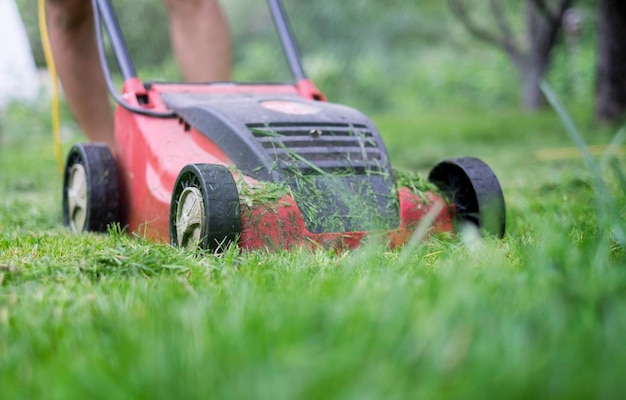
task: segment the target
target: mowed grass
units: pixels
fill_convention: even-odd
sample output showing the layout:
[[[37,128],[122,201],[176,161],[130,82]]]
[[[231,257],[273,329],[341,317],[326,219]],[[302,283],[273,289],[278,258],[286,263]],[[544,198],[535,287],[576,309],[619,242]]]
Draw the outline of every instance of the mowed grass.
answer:
[[[493,167],[503,185],[508,208],[508,235],[504,240],[436,237],[418,245],[391,251],[373,242],[351,253],[299,250],[275,253],[230,251],[220,256],[202,255],[148,242],[124,233],[77,235],[68,233],[60,222],[61,184],[46,131],[46,111],[15,107],[4,114],[0,159],[0,398],[164,398],[356,398],[622,398],[626,390],[626,256],[603,213],[592,176],[580,157],[539,160],[536,151],[573,146],[557,117],[551,112],[533,116],[510,110],[426,110],[410,115],[374,116],[397,167],[424,172],[443,157],[466,155],[482,157]],[[586,114],[573,112],[588,142],[603,144],[612,141],[614,130],[595,128]],[[601,172],[617,203],[620,224],[625,203],[617,167],[608,162]],[[625,160],[617,155],[617,166]]]

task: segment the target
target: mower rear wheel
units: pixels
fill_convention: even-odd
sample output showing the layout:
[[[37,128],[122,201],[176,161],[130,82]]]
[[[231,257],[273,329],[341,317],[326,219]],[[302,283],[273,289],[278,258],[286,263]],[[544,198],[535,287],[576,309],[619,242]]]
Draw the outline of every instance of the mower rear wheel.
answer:
[[[169,225],[170,241],[172,245],[196,249],[208,250],[216,252],[226,249],[231,243],[236,242],[238,236],[241,232],[241,223],[239,197],[236,184],[230,171],[225,166],[210,164],[189,164],[182,169],[175,183],[170,208],[170,221]]]
[[[455,206],[457,223],[469,223],[475,226],[485,235],[491,235],[501,238],[505,235],[505,204],[502,190],[497,178],[489,166],[479,159],[467,157],[468,158],[457,158],[445,160],[436,165],[429,174],[429,180],[438,187]]]
[[[64,225],[69,227],[72,231],[77,232],[91,231],[96,232],[105,232],[109,225],[120,221],[120,200],[116,162],[110,150],[105,144],[97,143],[75,144],[69,151],[64,171],[62,210]]]

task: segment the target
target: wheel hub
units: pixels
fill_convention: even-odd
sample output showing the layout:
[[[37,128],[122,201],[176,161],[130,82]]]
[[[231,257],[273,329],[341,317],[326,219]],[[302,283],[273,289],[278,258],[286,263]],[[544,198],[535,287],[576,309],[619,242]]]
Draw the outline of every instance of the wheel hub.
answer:
[[[68,190],[67,194],[68,198],[69,223],[70,227],[73,231],[80,232],[84,230],[87,216],[87,178],[84,166],[80,164],[75,164],[70,168]]]
[[[205,207],[201,191],[195,187],[189,187],[184,189],[180,195],[176,215],[176,231],[179,245],[184,247],[193,248],[197,248],[203,239],[202,234],[204,230],[205,220]]]

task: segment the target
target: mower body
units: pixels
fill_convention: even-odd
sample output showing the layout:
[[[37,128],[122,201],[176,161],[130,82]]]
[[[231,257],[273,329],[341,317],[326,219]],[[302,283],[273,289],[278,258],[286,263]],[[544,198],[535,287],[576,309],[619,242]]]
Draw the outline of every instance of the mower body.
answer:
[[[366,235],[376,234],[394,248],[406,242],[421,223],[420,235],[428,231],[453,231],[457,221],[468,222],[487,233],[502,236],[504,232],[504,201],[498,180],[488,166],[478,159],[464,158],[445,160],[434,167],[428,178],[438,191],[410,190],[397,184],[383,140],[373,123],[356,109],[328,102],[304,73],[296,44],[280,0],[267,0],[293,77],[293,83],[265,84],[240,84],[232,82],[215,82],[196,84],[157,83],[144,84],[139,80],[109,0],[92,0],[98,47],[106,83],[118,105],[115,115],[116,155],[103,144],[77,144],[70,150],[64,174],[63,215],[65,224],[77,231],[105,231],[114,222],[141,236],[178,245],[217,251],[236,241],[243,249],[264,248],[280,249],[303,245],[323,246],[340,249],[357,247]],[[121,96],[117,93],[110,77],[102,32],[108,32],[110,44],[124,81]]]
[[[116,135],[118,172],[125,220],[131,231],[156,240],[170,241],[170,218],[173,189],[180,171],[188,164],[210,164],[227,166],[239,185],[251,188],[251,201],[240,201],[241,231],[238,243],[245,248],[272,247],[281,248],[308,243],[341,248],[357,246],[368,232],[376,232],[387,238],[393,247],[406,241],[422,216],[429,212],[437,202],[445,201],[434,193],[417,194],[396,186],[386,150],[379,133],[371,121],[361,113],[351,108],[313,99],[319,96],[308,81],[299,85],[214,83],[200,84],[144,84],[133,78],[124,84],[123,97],[130,104],[154,110],[174,110],[177,118],[157,119],[136,114],[118,106],[116,113]],[[265,183],[285,185],[285,194],[271,203],[254,201],[254,191],[263,192]],[[438,206],[434,229],[445,231],[452,230],[451,209]]]

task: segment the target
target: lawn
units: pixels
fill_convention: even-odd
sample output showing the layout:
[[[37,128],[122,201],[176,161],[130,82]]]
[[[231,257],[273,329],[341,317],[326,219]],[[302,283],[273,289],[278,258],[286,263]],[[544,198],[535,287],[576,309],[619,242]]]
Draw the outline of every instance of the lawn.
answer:
[[[242,398],[265,399],[324,398],[360,399],[425,398],[622,398],[626,390],[626,254],[618,232],[624,228],[623,148],[618,146],[614,156],[592,158],[602,180],[584,160],[553,110],[533,115],[510,109],[435,107],[410,113],[388,113],[371,117],[382,132],[395,166],[424,174],[444,157],[467,155],[484,158],[500,178],[507,204],[507,235],[504,240],[438,237],[394,252],[374,243],[348,253],[300,250],[271,253],[263,251],[244,253],[234,248],[221,256],[201,255],[119,232],[107,235],[69,234],[60,223],[61,185],[48,132],[47,103],[37,107],[14,106],[3,114],[0,137],[0,394],[0,398],[117,398]],[[595,127],[586,104],[569,110],[587,143],[601,145],[614,141],[615,129]],[[67,122],[65,147],[78,139],[75,128]]]

